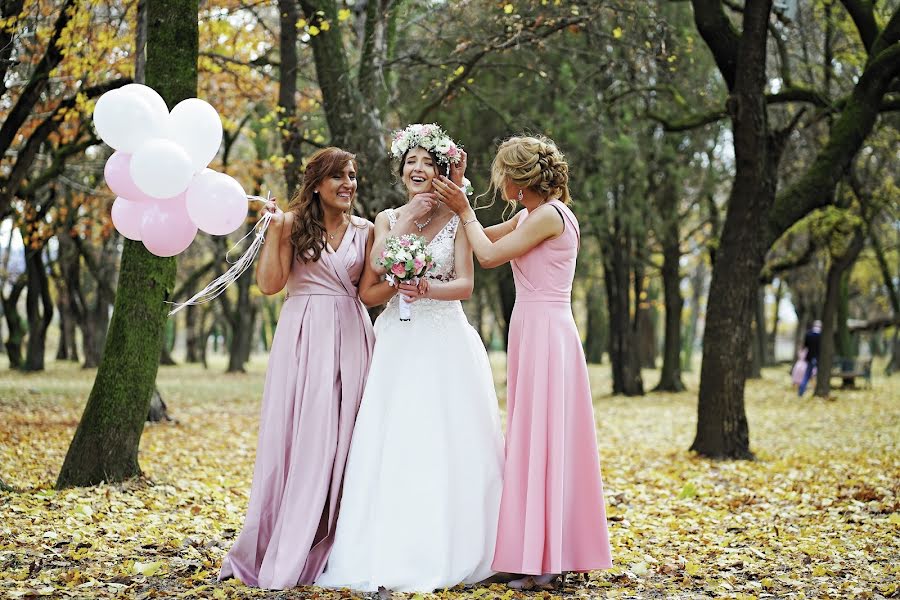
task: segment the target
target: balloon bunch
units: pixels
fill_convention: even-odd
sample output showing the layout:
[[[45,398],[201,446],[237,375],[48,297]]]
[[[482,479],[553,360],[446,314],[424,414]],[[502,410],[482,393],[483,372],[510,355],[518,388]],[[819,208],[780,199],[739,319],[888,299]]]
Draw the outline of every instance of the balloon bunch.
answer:
[[[105,164],[104,174],[108,186],[117,196],[112,208],[112,221],[117,230],[126,238],[142,242],[149,251],[158,256],[173,256],[188,248],[199,230],[214,235],[226,235],[240,227],[247,215],[248,199],[241,185],[233,177],[205,168],[218,152],[223,132],[220,116],[210,104],[197,98],[185,99],[169,111],[164,99],[152,88],[139,84],[130,84],[103,94],[96,103],[93,119],[98,134],[103,141],[116,150]]]

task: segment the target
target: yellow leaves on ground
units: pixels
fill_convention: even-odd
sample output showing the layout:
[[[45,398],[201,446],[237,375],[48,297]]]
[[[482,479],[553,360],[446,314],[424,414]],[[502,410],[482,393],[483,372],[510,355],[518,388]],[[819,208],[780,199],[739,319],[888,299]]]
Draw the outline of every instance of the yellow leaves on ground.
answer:
[[[897,536],[900,532],[900,470],[896,456],[900,429],[899,381],[876,377],[872,391],[836,391],[837,402],[797,399],[783,370],[766,371],[764,380],[747,382],[747,405],[755,462],[712,462],[687,453],[696,423],[695,393],[653,394],[640,398],[611,398],[608,367],[590,368],[614,560],[612,570],[570,577],[562,591],[517,592],[500,585],[396,596],[407,600],[525,598],[888,598],[900,596]],[[225,375],[223,363],[207,371],[195,366],[163,367],[157,382],[177,424],[146,427],[139,457],[147,478],[122,484],[58,491],[51,489],[90,389],[94,372],[51,361],[49,372],[30,375],[0,371],[0,480],[21,491],[0,493],[0,597],[255,598],[268,596],[237,581],[216,582],[221,560],[242,526],[252,474],[264,361],[254,360],[247,375]],[[309,587],[278,594],[279,598],[349,599],[352,594]],[[493,356],[499,398],[505,398],[502,355]],[[656,373],[644,372],[646,383],[656,380]]]

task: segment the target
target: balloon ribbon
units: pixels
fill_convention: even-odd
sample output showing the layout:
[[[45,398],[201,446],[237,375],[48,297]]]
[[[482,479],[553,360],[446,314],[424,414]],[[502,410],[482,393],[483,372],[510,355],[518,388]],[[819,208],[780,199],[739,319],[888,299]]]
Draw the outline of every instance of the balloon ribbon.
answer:
[[[187,306],[203,304],[211,301],[220,295],[252,265],[264,242],[267,229],[274,214],[266,211],[253,228],[226,253],[226,261],[232,265],[229,269],[193,296],[183,303],[166,302],[175,306],[167,315],[172,316]],[[250,236],[255,237],[245,252],[233,263],[228,256]],[[270,200],[270,192],[265,199],[258,196],[246,196],[251,200],[266,202]]]

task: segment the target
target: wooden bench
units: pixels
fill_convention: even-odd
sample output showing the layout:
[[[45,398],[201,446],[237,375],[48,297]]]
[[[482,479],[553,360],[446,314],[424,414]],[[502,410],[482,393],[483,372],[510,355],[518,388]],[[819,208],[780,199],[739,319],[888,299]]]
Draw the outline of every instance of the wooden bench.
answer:
[[[833,359],[833,366],[831,374],[831,378],[838,378],[846,380],[858,377],[864,379],[867,387],[871,387],[871,370],[872,358],[846,357],[835,356]]]

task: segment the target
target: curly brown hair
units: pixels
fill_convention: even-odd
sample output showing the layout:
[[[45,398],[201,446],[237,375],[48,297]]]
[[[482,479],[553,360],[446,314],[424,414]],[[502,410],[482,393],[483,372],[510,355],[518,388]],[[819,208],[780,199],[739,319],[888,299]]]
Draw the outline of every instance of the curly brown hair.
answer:
[[[289,209],[295,216],[291,234],[291,241],[299,260],[305,263],[318,261],[325,248],[326,229],[324,223],[324,213],[318,194],[314,190],[327,178],[336,174],[341,174],[349,161],[357,169],[356,155],[336,147],[328,147],[316,151],[310,158],[305,169],[302,185],[290,202]]]

